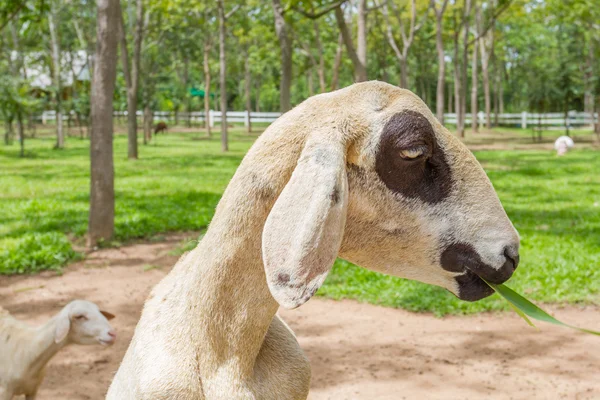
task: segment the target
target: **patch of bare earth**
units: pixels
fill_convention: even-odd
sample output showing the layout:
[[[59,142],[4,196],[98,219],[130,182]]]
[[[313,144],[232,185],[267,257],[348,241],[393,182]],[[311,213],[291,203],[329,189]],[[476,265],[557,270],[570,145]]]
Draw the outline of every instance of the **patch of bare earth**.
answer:
[[[339,302],[315,298],[297,310],[280,312],[295,331],[302,347],[310,358],[313,370],[310,399],[600,399],[600,338],[544,324],[539,332],[527,326],[514,314],[484,314],[475,316],[436,318],[427,314],[418,314],[348,301]],[[102,399],[127,347],[149,290],[170,270],[178,257],[169,254],[185,237],[171,234],[164,243],[140,243],[116,249],[105,249],[89,254],[87,259],[71,266],[60,277],[50,272],[33,276],[0,277],[0,304],[18,318],[37,325],[44,322],[70,300],[80,298],[92,300],[118,316],[112,321],[118,332],[117,344],[111,348],[71,346],[60,352],[51,362],[39,395],[39,400]],[[597,307],[549,309],[565,320],[581,326],[600,328],[600,311]]]

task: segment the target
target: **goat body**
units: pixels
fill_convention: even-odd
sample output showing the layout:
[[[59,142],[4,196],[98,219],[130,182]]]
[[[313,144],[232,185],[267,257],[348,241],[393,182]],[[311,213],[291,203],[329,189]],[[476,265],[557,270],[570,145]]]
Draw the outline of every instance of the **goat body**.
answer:
[[[166,132],[168,131],[168,127],[166,123],[164,122],[160,122],[155,126],[154,131],[154,133],[155,135],[162,132]]]
[[[322,283],[337,256],[373,270],[442,286],[465,300],[474,300],[490,295],[492,291],[477,275],[499,284],[508,278],[516,266],[518,238],[481,166],[463,144],[440,125],[426,105],[411,92],[380,82],[363,82],[335,92],[313,96],[272,123],[249,150],[221,198],[210,226],[197,248],[181,257],[173,269],[150,293],[126,354],[107,394],[107,400],[176,399],[182,400],[217,399],[307,399],[311,369],[292,332],[276,314],[279,305],[292,309],[309,300]],[[460,260],[474,260],[467,271]]]
[[[114,332],[108,323],[106,316],[112,319],[112,314],[102,312],[92,303],[81,301],[74,301],[68,305],[57,315],[40,327],[31,327],[12,317],[7,311],[0,309],[0,353],[2,357],[0,364],[0,400],[11,400],[14,395],[26,395],[27,400],[34,400],[38,389],[44,378],[46,365],[55,354],[65,346],[71,343],[90,344],[92,335],[95,341],[105,344],[112,344],[115,336]],[[81,316],[87,312],[90,316]],[[70,321],[77,317],[78,321]]]

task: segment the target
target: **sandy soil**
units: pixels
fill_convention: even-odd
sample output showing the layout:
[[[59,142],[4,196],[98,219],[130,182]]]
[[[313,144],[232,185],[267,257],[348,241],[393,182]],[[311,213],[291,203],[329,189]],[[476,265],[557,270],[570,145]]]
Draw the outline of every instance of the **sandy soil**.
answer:
[[[600,338],[546,325],[539,331],[529,328],[513,314],[487,314],[469,317],[450,317],[439,319],[427,314],[417,314],[348,301],[337,302],[314,298],[298,310],[281,312],[282,316],[294,329],[313,366],[312,399],[600,399]],[[46,273],[34,276],[0,277],[0,304],[16,316],[33,324],[41,324],[71,299],[84,298],[95,302],[118,316],[113,322],[119,333],[117,344],[111,348],[72,346],[65,349],[53,359],[39,394],[39,400],[101,399],[129,343],[144,300],[151,287],[166,274],[177,258],[168,254],[184,238],[180,235],[172,235],[163,243],[140,243],[117,249],[101,250],[91,254],[87,259],[68,268],[62,276]],[[600,328],[600,308],[558,308],[548,307],[564,320],[583,326]]]

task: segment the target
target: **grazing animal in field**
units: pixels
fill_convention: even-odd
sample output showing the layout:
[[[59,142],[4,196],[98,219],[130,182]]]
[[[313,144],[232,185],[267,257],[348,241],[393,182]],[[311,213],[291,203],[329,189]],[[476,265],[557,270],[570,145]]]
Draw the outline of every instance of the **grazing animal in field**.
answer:
[[[155,126],[154,131],[154,133],[155,135],[162,132],[168,132],[168,127],[166,123],[164,122],[160,122]]]
[[[471,152],[438,122],[424,103],[412,92],[381,82],[364,82],[330,93],[313,96],[278,119],[260,136],[245,157],[223,195],[206,235],[195,249],[181,257],[171,272],[154,288],[148,298],[128,350],[108,392],[107,399],[306,399],[310,382],[310,366],[289,327],[276,314],[278,307],[295,308],[309,300],[323,283],[337,256],[377,271],[444,287],[463,300],[474,301],[490,295],[493,291],[481,278],[499,284],[510,278],[518,263],[519,238],[485,173]]]
[[[556,151],[558,156],[561,156],[566,154],[570,149],[574,147],[574,141],[568,136],[559,136],[561,137],[557,138],[554,144],[554,147]]]
[[[36,328],[31,327],[15,319],[6,311],[0,308],[0,400],[9,400],[18,395],[25,395],[27,400],[34,400],[39,387],[44,377],[46,365],[57,352],[70,343],[85,345],[100,344],[107,346],[113,344],[116,338],[116,333],[108,322],[114,315],[100,310],[96,304],[81,300],[75,300],[66,305],[59,313],[45,324]]]

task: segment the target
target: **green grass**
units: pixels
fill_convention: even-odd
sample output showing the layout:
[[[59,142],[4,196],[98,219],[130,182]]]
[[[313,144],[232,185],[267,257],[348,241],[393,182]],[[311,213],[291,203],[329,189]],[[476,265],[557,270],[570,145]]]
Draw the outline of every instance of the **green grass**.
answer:
[[[493,182],[506,209],[522,237],[521,264],[509,286],[535,300],[545,302],[600,302],[600,152],[583,148],[558,159],[551,151],[484,151],[475,153]],[[19,159],[17,146],[0,146],[0,273],[30,272],[48,268],[56,268],[77,256],[65,239],[79,240],[86,232],[89,195],[89,141],[70,138],[64,151],[52,150],[53,137],[27,141],[29,158]],[[121,242],[169,231],[203,230],[210,220],[220,196],[255,136],[249,137],[237,130],[232,133],[231,153],[221,154],[218,138],[200,141],[200,134],[181,134],[170,132],[168,136],[159,136],[155,144],[140,147],[141,158],[136,161],[126,161],[126,138],[120,135],[115,138],[116,240]],[[374,273],[339,260],[318,295],[334,298],[348,298],[416,311],[430,311],[440,315],[451,313],[468,313],[506,308],[506,304],[497,296],[475,303],[462,302],[441,288]]]
[[[115,221],[116,241],[122,242],[130,239],[148,237],[160,232],[194,230],[201,230],[208,225],[220,196],[255,136],[248,137],[240,134],[231,144],[231,151],[225,155],[221,154],[219,139],[206,140],[198,134],[160,136],[149,146],[140,146],[141,159],[133,161],[126,160],[126,137],[122,135],[115,136],[115,178],[116,214]],[[28,244],[27,235],[34,232],[57,236],[81,238],[87,231],[89,200],[89,141],[70,137],[65,150],[53,150],[54,138],[46,138],[27,140],[28,158],[19,159],[17,146],[0,146],[0,250],[0,273],[29,272],[40,270],[40,262],[32,265],[25,256],[19,268],[7,267],[9,260],[12,266]],[[67,261],[75,257],[75,253],[56,245],[56,258]],[[56,263],[47,263],[48,267],[56,267]]]

